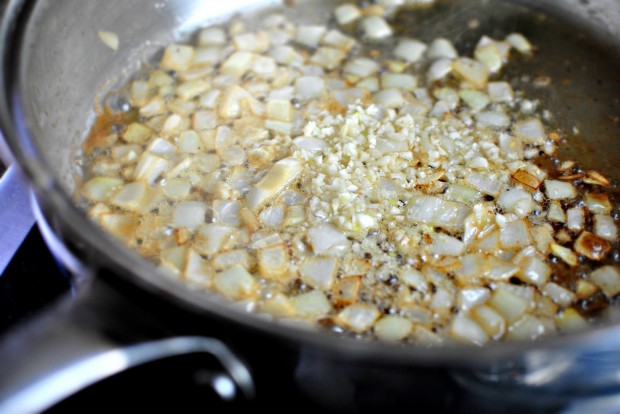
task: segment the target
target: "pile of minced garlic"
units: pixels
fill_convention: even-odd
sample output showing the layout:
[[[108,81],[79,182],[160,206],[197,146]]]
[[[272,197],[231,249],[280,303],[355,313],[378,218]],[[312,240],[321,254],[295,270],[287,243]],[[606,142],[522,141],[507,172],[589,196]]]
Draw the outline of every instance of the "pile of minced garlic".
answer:
[[[510,34],[501,41],[482,36],[472,57],[460,56],[449,39],[438,38],[429,43],[396,36],[380,4],[362,8],[346,3],[334,9],[335,22],[327,24],[297,24],[282,14],[271,15],[253,27],[248,21],[234,20],[225,27],[208,27],[198,33],[195,44],[171,44],[165,48],[160,65],[133,80],[127,88],[128,104],[123,113],[102,121],[85,146],[85,182],[79,190],[93,220],[182,281],[198,289],[214,291],[252,311],[344,333],[390,340],[436,344],[453,340],[476,344],[511,339],[535,338],[548,333],[580,328],[588,322],[588,304],[607,304],[620,290],[620,273],[607,259],[619,236],[607,191],[610,181],[597,171],[582,171],[574,162],[552,158],[561,135],[546,128],[537,108],[500,77],[510,57],[532,59],[532,46],[521,34]],[[555,165],[553,173],[538,166],[541,157]]]

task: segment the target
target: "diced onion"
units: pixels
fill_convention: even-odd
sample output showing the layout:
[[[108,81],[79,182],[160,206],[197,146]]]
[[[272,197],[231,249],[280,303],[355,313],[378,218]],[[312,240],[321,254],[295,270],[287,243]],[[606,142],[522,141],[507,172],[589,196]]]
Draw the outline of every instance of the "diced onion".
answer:
[[[549,179],[544,181],[545,187],[545,193],[549,199],[554,200],[560,200],[571,199],[576,196],[576,191],[573,185],[570,184],[570,183],[558,180],[551,180]]]
[[[336,19],[340,25],[346,25],[358,19],[362,14],[358,7],[355,5],[350,3],[346,3],[339,6],[334,10],[334,14]]]
[[[404,339],[411,334],[413,323],[406,318],[393,315],[388,315],[379,320],[374,326],[374,332],[379,338],[385,341],[396,342]]]
[[[593,282],[602,290],[604,294],[611,298],[620,293],[620,271],[616,267],[609,265],[598,268],[589,274],[589,279]]]
[[[376,16],[371,16],[363,19],[362,22],[362,28],[365,35],[367,37],[374,40],[381,39],[391,36],[393,32],[391,28],[388,24],[382,17]]]
[[[395,56],[400,58],[404,60],[409,63],[414,63],[419,61],[423,56],[427,48],[426,44],[417,40],[413,39],[401,39],[397,45],[393,52]]]
[[[111,49],[115,51],[118,50],[119,44],[119,40],[118,35],[112,32],[106,31],[99,31],[98,34],[99,37],[102,42]]]

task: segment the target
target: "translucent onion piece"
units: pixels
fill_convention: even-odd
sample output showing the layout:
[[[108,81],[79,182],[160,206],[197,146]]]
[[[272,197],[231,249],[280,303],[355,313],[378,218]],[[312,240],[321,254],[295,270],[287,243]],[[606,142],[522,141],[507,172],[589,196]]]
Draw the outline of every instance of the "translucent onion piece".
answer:
[[[549,199],[554,200],[562,200],[575,198],[577,194],[575,189],[573,185],[567,182],[562,181],[558,180],[552,180],[548,179],[544,181],[545,187],[545,193]]]
[[[119,44],[119,40],[118,35],[112,32],[104,31],[100,31],[99,30],[98,35],[100,39],[106,46],[115,51],[118,50]]]
[[[313,227],[308,230],[308,237],[313,249],[314,253],[318,255],[335,255],[340,253],[346,249],[348,245],[348,241],[345,234],[330,224],[323,224]]]
[[[393,52],[396,57],[400,58],[409,63],[414,63],[419,61],[423,56],[427,48],[426,44],[417,40],[413,39],[401,39],[397,45]]]
[[[361,23],[362,29],[365,36],[370,39],[376,40],[385,38],[391,36],[393,32],[391,28],[388,24],[382,17],[376,16],[371,16],[363,19]]]
[[[601,289],[605,295],[611,298],[620,293],[620,271],[614,266],[608,265],[599,268],[590,273],[589,279]]]
[[[458,230],[463,228],[465,219],[470,212],[470,208],[462,204],[445,200],[432,196],[417,196],[412,199],[407,212],[408,219],[414,222],[445,228],[451,230]]]
[[[334,13],[335,17],[337,21],[340,25],[346,25],[353,22],[358,19],[362,15],[360,9],[355,5],[350,3],[346,3],[335,8]]]
[[[332,289],[331,288],[334,282],[338,266],[338,259],[331,257],[311,257],[304,260],[299,266],[299,270],[302,281],[317,289],[324,290]]]
[[[229,299],[234,300],[252,299],[256,296],[258,289],[258,285],[253,276],[244,268],[240,265],[234,265],[228,269],[216,274],[214,278],[214,287],[222,294]]]
[[[379,320],[374,326],[374,333],[382,340],[392,342],[401,341],[410,335],[414,324],[409,320],[403,317],[392,315],[388,315]]]
[[[375,306],[364,304],[354,304],[347,307],[340,312],[337,317],[337,321],[344,326],[349,329],[359,333],[364,332],[371,328],[374,323],[380,316],[379,310]]]
[[[302,317],[317,318],[321,316],[326,315],[330,312],[331,306],[324,293],[317,291],[313,291],[301,294],[292,298],[291,301],[295,309],[296,314]]]
[[[478,345],[482,345],[489,341],[489,337],[482,327],[472,319],[464,315],[457,315],[452,321],[450,328],[450,335],[456,339],[461,341]]]

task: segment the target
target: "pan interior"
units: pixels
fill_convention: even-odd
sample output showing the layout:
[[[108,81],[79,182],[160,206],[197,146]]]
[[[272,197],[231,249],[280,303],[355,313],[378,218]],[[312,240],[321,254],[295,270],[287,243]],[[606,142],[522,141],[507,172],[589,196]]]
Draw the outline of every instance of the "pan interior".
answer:
[[[202,1],[161,1],[136,0],[130,4],[117,0],[105,2],[75,2],[58,0],[36,2],[31,9],[19,63],[20,77],[20,96],[24,114],[38,152],[49,175],[55,177],[65,189],[67,198],[71,198],[75,177],[79,170],[74,161],[103,97],[123,83],[144,64],[158,60],[163,46],[176,39],[188,38],[194,29],[220,21],[237,12],[250,13],[254,9],[282,5],[277,1],[248,1],[212,2],[218,7],[206,8]],[[549,109],[552,115],[549,125],[565,130],[569,144],[562,149],[562,156],[578,160],[587,168],[594,168],[614,178],[620,178],[620,164],[616,161],[620,146],[620,78],[617,73],[618,59],[620,32],[618,25],[593,23],[610,19],[620,13],[620,5],[612,0],[588,3],[568,1],[559,6],[553,0],[536,2],[535,9],[523,3],[494,0],[446,0],[427,10],[402,10],[395,18],[398,33],[428,41],[440,36],[452,39],[462,55],[470,54],[481,35],[502,38],[512,32],[522,32],[538,49],[536,59],[509,65],[506,74],[529,98],[540,100],[540,106]],[[294,2],[299,17],[307,23],[327,19],[335,2],[321,1]],[[115,32],[120,40],[119,51],[113,52],[100,42],[96,33],[101,30]],[[536,86],[532,79],[545,76],[551,79],[550,86]]]

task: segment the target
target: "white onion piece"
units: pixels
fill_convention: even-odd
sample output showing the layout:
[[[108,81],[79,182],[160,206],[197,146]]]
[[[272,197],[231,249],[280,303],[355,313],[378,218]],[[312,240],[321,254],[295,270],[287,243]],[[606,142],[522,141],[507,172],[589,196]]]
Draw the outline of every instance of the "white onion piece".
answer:
[[[279,228],[282,224],[284,220],[285,211],[284,210],[284,206],[280,205],[275,206],[271,206],[264,209],[259,215],[260,222],[265,226],[273,228]]]
[[[620,293],[620,271],[614,266],[609,265],[598,268],[589,274],[589,279],[597,285],[607,297],[611,298]]]
[[[459,93],[459,97],[474,111],[480,111],[488,106],[490,101],[488,96],[480,91],[474,90],[461,90]]]
[[[224,200],[213,200],[213,214],[214,222],[227,225],[236,226],[240,225],[239,213],[241,206],[238,201]]]
[[[465,246],[463,242],[454,237],[452,237],[442,233],[439,233],[432,236],[433,242],[429,249],[432,254],[440,255],[453,256],[458,256],[462,254],[465,250]]]
[[[304,167],[303,162],[290,158],[286,158],[279,161],[273,166],[262,180],[255,184],[248,194],[246,199],[248,207],[256,212],[272,200],[289,185],[300,174]]]
[[[539,287],[543,286],[548,280],[551,275],[551,268],[542,260],[535,256],[527,257],[519,263],[520,270],[518,274],[519,278],[526,282],[533,284]]]
[[[424,276],[421,272],[415,269],[411,268],[403,268],[399,275],[399,280],[418,291],[425,293],[429,292],[430,287],[428,282]]]
[[[547,216],[548,219],[553,222],[564,223],[566,222],[566,216],[562,208],[561,203],[557,200],[552,200],[549,205]]]
[[[303,65],[304,61],[303,56],[298,53],[293,47],[284,45],[272,48],[270,52],[270,56],[278,63],[283,65],[287,65],[295,67],[299,67]]]
[[[571,208],[566,211],[567,221],[567,226],[569,230],[577,232],[583,230],[584,220],[584,212],[582,208]]]
[[[86,198],[92,201],[105,201],[112,195],[115,190],[124,184],[123,180],[119,178],[103,176],[92,178],[83,185],[82,190],[82,195]]]
[[[531,144],[538,145],[543,144],[547,137],[543,126],[541,122],[538,118],[529,118],[523,121],[519,121],[514,125],[513,130],[514,134],[525,142]]]
[[[512,249],[526,246],[532,243],[531,237],[529,232],[527,223],[523,220],[516,220],[506,224],[504,228],[500,229],[500,243],[505,248]]]
[[[530,193],[524,190],[517,188],[507,188],[503,190],[498,199],[498,204],[506,211],[514,213],[521,217],[527,216],[529,214],[534,210],[535,206]]]
[[[521,139],[505,133],[499,133],[499,139],[500,149],[502,153],[506,158],[511,159],[517,159],[519,160],[523,158],[523,145]]]
[[[488,269],[485,275],[485,277],[491,280],[498,281],[505,281],[509,279],[513,276],[519,271],[518,267],[508,262],[501,259],[490,256],[487,258],[488,264]]]
[[[382,154],[385,154],[397,152],[402,152],[410,150],[407,141],[395,141],[383,139],[377,139],[375,148]]]
[[[385,74],[381,77],[381,84],[383,89],[397,88],[412,91],[417,87],[417,78],[411,75],[401,74],[393,74],[389,73]]]
[[[360,10],[356,5],[349,3],[345,3],[335,8],[334,13],[335,17],[337,21],[340,25],[346,25],[353,22],[359,18],[362,14]]]
[[[596,193],[590,192],[586,194],[585,200],[589,211],[596,214],[610,214],[612,207],[607,195],[604,193]]]
[[[445,198],[450,201],[458,202],[464,204],[471,204],[478,200],[482,195],[477,191],[459,184],[451,184],[448,188],[444,194]]]
[[[500,192],[501,188],[501,182],[494,174],[486,173],[471,172],[466,178],[467,183],[471,185],[481,192],[494,196],[498,196]]]
[[[340,49],[347,54],[357,43],[354,39],[341,33],[340,31],[331,29],[327,32],[322,39],[321,42],[323,45],[332,46],[336,48]]]
[[[295,82],[295,91],[297,96],[302,100],[308,100],[313,99],[318,97],[322,94],[325,89],[325,82],[323,78],[315,76],[304,76],[298,78]]]
[[[269,314],[290,317],[295,315],[295,309],[291,301],[288,297],[280,293],[279,293],[264,301],[262,309]]]
[[[434,294],[429,306],[434,312],[439,313],[444,313],[449,312],[453,305],[453,297],[452,293],[442,287],[438,287]]]
[[[295,309],[296,314],[303,317],[316,318],[327,314],[331,311],[331,306],[324,293],[317,291],[311,291],[313,292],[304,293],[292,298],[291,301]]]
[[[318,45],[321,39],[327,30],[326,26],[314,25],[310,26],[298,26],[295,40],[299,43],[312,48],[316,48]]]
[[[258,285],[254,277],[250,274],[240,265],[235,265],[230,268],[216,274],[214,278],[214,287],[227,298],[233,300],[252,299],[257,293]]]
[[[162,184],[162,193],[169,197],[181,199],[186,197],[189,195],[191,188],[191,183],[189,180],[177,178],[174,178],[166,180],[165,184]]]
[[[99,31],[98,34],[99,39],[108,47],[114,51],[118,50],[119,44],[119,40],[118,35],[112,32],[106,31]]]
[[[445,228],[449,230],[459,230],[463,228],[465,219],[471,210],[469,207],[459,203],[448,201],[432,196],[418,196],[411,199],[407,213],[407,218],[413,222],[439,227]]]
[[[308,230],[308,238],[315,254],[320,255],[337,255],[344,251],[348,246],[348,241],[345,234],[330,224],[323,224],[313,227]]]
[[[213,270],[209,265],[208,261],[204,260],[198,252],[191,248],[186,250],[185,266],[183,273],[185,280],[194,286],[207,289],[212,286],[214,274]]]
[[[510,84],[506,82],[502,81],[498,81],[494,82],[489,82],[487,88],[487,92],[492,102],[511,102],[514,98],[514,93],[512,88]]]
[[[545,193],[549,199],[554,200],[562,200],[575,198],[577,194],[576,190],[573,185],[567,182],[558,180],[552,180],[548,179],[544,181],[545,187]]]
[[[169,162],[166,160],[153,154],[146,152],[143,153],[138,162],[134,171],[134,178],[136,181],[140,180],[144,180],[151,185],[165,172],[170,168]]]
[[[379,71],[380,67],[375,61],[367,58],[354,58],[347,63],[344,67],[344,72],[355,76],[363,77],[367,77],[376,73]]]
[[[473,85],[475,87],[481,89],[485,87],[487,83],[489,75],[489,70],[485,65],[470,58],[460,58],[453,61],[452,66],[452,71],[457,75]]]
[[[161,201],[162,197],[160,192],[152,188],[143,182],[132,182],[125,185],[114,194],[109,200],[110,203],[116,206],[129,211],[140,213],[147,213],[157,207],[157,204]]]
[[[175,208],[173,214],[172,225],[177,228],[184,227],[193,232],[200,225],[205,223],[205,218],[207,207],[204,202],[196,201],[181,201]]]
[[[368,38],[372,40],[376,40],[385,38],[391,36],[393,32],[391,28],[386,21],[382,17],[378,16],[370,16],[363,19],[361,23],[362,28],[364,35]]]
[[[233,227],[209,223],[204,225],[203,225],[198,229],[194,246],[201,254],[212,255],[219,252],[229,238],[234,234],[235,228]]]
[[[160,68],[181,72],[186,71],[190,66],[194,57],[195,50],[192,46],[176,44],[171,44],[165,48],[163,57],[160,63]]]
[[[341,50],[335,48],[329,47],[319,47],[314,54],[310,59],[310,63],[312,63],[323,67],[329,70],[332,70],[339,66],[346,54]]]
[[[576,254],[570,249],[566,247],[560,245],[556,243],[550,243],[550,249],[551,253],[556,256],[563,260],[564,262],[570,266],[576,266],[578,263],[578,258]]]
[[[452,60],[445,58],[441,58],[432,63],[428,71],[428,76],[429,80],[433,81],[440,80],[446,77],[452,70]]]
[[[222,46],[226,44],[227,40],[226,34],[223,29],[210,27],[201,30],[198,35],[198,46]]]
[[[409,320],[403,317],[392,315],[387,315],[374,324],[374,332],[378,338],[385,341],[394,342],[400,341],[409,336],[413,328],[413,323]]]
[[[492,73],[496,73],[502,68],[503,62],[503,58],[502,53],[496,43],[492,42],[484,45],[478,44],[474,52],[474,55],[477,60],[487,66]]]
[[[488,303],[490,306],[505,318],[507,322],[512,323],[524,315],[529,306],[528,300],[523,297],[508,290],[503,286],[499,286],[492,294],[491,298]]]
[[[594,233],[598,236],[604,239],[609,241],[614,242],[618,240],[618,229],[613,218],[611,216],[603,214],[594,214]]]
[[[354,304],[347,307],[340,312],[337,317],[337,321],[347,328],[356,332],[361,333],[366,331],[371,328],[374,323],[380,316],[379,310],[375,306],[364,304]]]
[[[427,49],[427,45],[420,41],[413,39],[401,39],[397,45],[393,52],[394,56],[398,57],[409,63],[413,63],[418,62],[422,58],[424,54]]]
[[[576,299],[575,294],[569,290],[555,283],[551,282],[544,285],[542,289],[543,294],[544,294],[550,298],[557,304],[563,307],[567,307],[571,305]]]
[[[532,47],[528,40],[522,34],[516,33],[511,33],[506,39],[509,44],[518,51],[523,54],[530,54],[532,51]]]
[[[234,53],[225,60],[222,64],[220,69],[221,73],[238,77],[242,77],[250,68],[254,60],[256,55],[250,52],[239,51]]]
[[[293,140],[294,145],[298,148],[308,151],[319,151],[327,148],[328,146],[326,142],[320,139],[303,137],[298,137]]]
[[[303,260],[299,266],[299,271],[302,281],[306,283],[314,288],[324,290],[331,289],[337,273],[338,267],[338,259],[331,257],[311,257]]]
[[[443,38],[435,38],[431,43],[427,51],[427,58],[432,61],[440,59],[447,59],[452,60],[458,58],[458,53],[450,40]]]
[[[441,101],[437,101],[429,113],[430,118],[431,117],[443,119],[446,115],[450,113],[450,109],[449,105],[445,102]]]
[[[556,319],[556,324],[561,330],[566,332],[577,331],[584,329],[588,326],[588,322],[573,308],[570,308],[563,311]]]
[[[192,65],[197,66],[203,66],[208,69],[210,67],[220,63],[226,56],[222,48],[216,47],[200,47],[195,50],[195,53],[192,61]]]
[[[265,32],[259,31],[261,32],[248,33],[244,33],[233,36],[232,41],[235,48],[240,51],[244,51],[257,53],[261,53],[265,51],[270,47],[271,41],[269,35]]]
[[[484,111],[476,114],[476,119],[479,127],[483,128],[485,127],[489,127],[497,129],[504,129],[510,125],[510,119],[505,113],[498,111]]]
[[[483,304],[490,298],[491,294],[490,290],[488,288],[482,287],[477,288],[474,287],[470,288],[465,288],[460,290],[458,295],[458,299],[459,307],[462,311],[466,312],[473,308]]]
[[[377,105],[388,108],[397,108],[403,106],[406,102],[400,90],[396,89],[386,89],[374,95],[374,101]]]
[[[525,315],[510,327],[507,338],[511,340],[534,340],[549,331],[554,331],[553,326],[550,322],[545,323],[540,318],[530,315]]]
[[[461,314],[456,316],[452,321],[450,328],[450,335],[455,338],[461,341],[471,343],[478,345],[482,345],[489,341],[489,337],[479,324],[467,316]]]
[[[218,255],[214,256],[210,262],[211,266],[216,270],[224,270],[229,268],[234,265],[239,265],[248,271],[254,264],[254,258],[250,255],[246,249],[236,249],[217,254]]]
[[[496,340],[502,337],[506,331],[506,323],[503,317],[499,313],[489,306],[480,306],[475,308],[471,312],[471,316],[473,320],[475,320],[490,337]]]
[[[487,261],[485,256],[481,254],[477,253],[471,253],[465,255],[461,257],[461,266],[455,270],[455,274],[459,280],[465,283],[469,280],[480,278],[484,275],[487,270]]]

